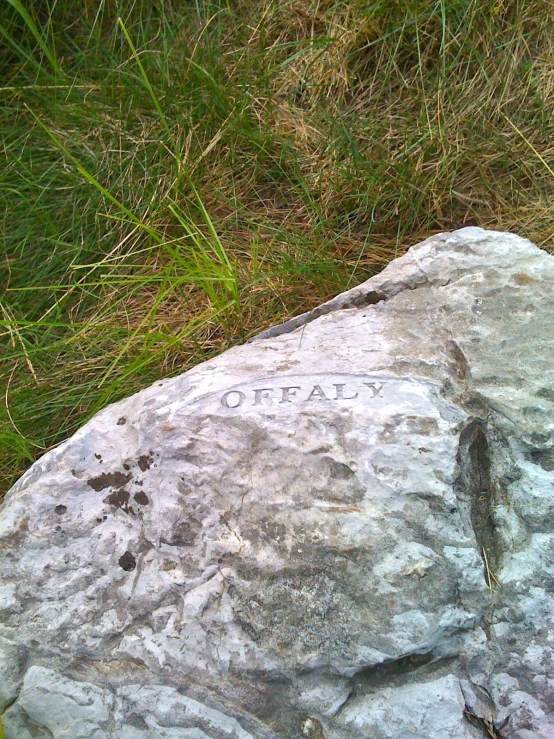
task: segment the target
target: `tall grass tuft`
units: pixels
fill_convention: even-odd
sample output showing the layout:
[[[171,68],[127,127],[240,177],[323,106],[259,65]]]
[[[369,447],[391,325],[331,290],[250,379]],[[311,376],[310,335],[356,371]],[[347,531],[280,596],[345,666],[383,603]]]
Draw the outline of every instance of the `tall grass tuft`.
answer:
[[[554,234],[554,6],[535,0],[371,0],[217,0],[202,2],[129,0],[40,3],[29,0],[10,0],[0,5],[0,126],[3,154],[0,181],[2,215],[0,281],[0,479],[5,490],[38,455],[61,441],[103,406],[164,376],[175,374],[373,274],[410,245],[435,232],[471,225],[516,231],[552,251]]]

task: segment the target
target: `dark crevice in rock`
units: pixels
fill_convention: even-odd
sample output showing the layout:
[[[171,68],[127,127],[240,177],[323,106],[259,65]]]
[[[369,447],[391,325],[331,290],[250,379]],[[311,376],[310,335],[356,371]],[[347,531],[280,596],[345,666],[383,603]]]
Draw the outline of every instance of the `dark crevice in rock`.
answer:
[[[536,449],[528,453],[529,460],[543,469],[549,472],[554,471],[554,449],[545,449]]]
[[[341,309],[352,308],[361,308],[370,305],[374,305],[387,299],[386,295],[378,291],[358,292],[352,294],[350,298],[345,302]]]
[[[471,370],[470,365],[464,353],[458,343],[455,340],[451,340],[446,343],[446,347],[451,357],[451,366],[452,372],[458,381],[464,384],[471,378]]]
[[[422,673],[433,673],[447,665],[451,666],[457,660],[456,656],[437,658],[433,651],[419,653],[411,653],[384,661],[374,666],[364,668],[354,675],[352,679],[353,690],[356,695],[365,694],[386,687],[396,687],[411,682],[411,674],[417,671],[419,680]]]
[[[431,651],[425,652],[414,652],[384,661],[376,665],[366,667],[357,672],[351,679],[351,691],[348,697],[338,710],[337,714],[341,713],[355,698],[376,692],[385,688],[395,688],[412,683],[435,679],[443,672],[450,674],[458,661],[458,656],[438,657]]]
[[[27,649],[21,645],[18,645],[17,649],[18,651],[17,662],[19,674],[15,696],[4,703],[3,707],[0,711],[0,715],[7,713],[9,709],[17,703],[21,694],[26,674],[33,663],[33,658]],[[2,679],[2,675],[0,675],[0,682]]]
[[[385,294],[375,291],[364,292],[355,288],[352,295],[347,297],[343,296],[333,299],[309,312],[297,316],[279,325],[270,328],[251,338],[249,342],[260,339],[273,338],[293,331],[304,326],[322,316],[340,310],[363,307],[376,304],[387,299]]]
[[[8,701],[3,705],[3,708],[2,713],[5,713],[17,702],[22,689],[23,680],[21,680],[21,684],[20,684],[18,692],[16,696]]]
[[[491,587],[494,574],[498,567],[501,554],[493,516],[495,497],[494,487],[491,477],[491,450],[487,439],[485,423],[480,419],[473,419],[463,430],[460,436],[458,455],[459,474],[458,487],[464,498],[469,501],[471,522],[478,548],[486,569],[488,583]]]
[[[393,282],[387,280],[381,284],[381,290],[373,290],[363,284],[341,294],[310,311],[295,317],[279,325],[272,327],[249,339],[247,343],[260,339],[273,338],[286,333],[290,333],[298,328],[306,325],[321,316],[335,312],[355,308],[361,308],[385,301],[407,290],[416,290],[422,287],[428,287],[433,285],[426,273],[419,267],[417,272],[413,273],[406,279],[399,279]],[[449,284],[450,280],[438,282],[441,286]]]
[[[497,730],[491,722],[474,714],[466,704],[464,712],[464,717],[468,723],[483,732],[483,736],[489,739],[504,739],[504,735]]]

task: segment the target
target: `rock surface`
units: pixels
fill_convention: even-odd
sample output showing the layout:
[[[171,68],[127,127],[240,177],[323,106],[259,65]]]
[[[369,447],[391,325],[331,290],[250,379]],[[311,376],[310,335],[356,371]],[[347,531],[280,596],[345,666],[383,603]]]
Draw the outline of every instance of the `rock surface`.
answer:
[[[361,286],[176,378],[166,380],[102,411],[72,438],[40,459],[9,492],[0,511],[0,702],[7,739],[405,739],[554,738],[554,258],[514,235],[469,228],[427,239]]]

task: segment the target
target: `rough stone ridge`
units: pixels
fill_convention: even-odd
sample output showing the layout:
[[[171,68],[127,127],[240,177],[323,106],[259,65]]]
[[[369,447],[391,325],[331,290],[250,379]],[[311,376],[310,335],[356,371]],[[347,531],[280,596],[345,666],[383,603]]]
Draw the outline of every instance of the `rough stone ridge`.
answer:
[[[552,739],[554,735],[554,258],[515,235],[470,228],[429,238],[359,287],[176,378],[165,380],[102,411],[73,437],[35,463],[8,494],[0,510],[0,702],[7,739],[470,739]]]

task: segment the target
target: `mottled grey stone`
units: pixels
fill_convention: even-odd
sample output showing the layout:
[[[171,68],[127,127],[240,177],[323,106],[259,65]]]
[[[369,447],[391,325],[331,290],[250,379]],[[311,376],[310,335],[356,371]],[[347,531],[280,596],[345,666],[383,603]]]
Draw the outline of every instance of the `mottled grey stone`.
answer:
[[[362,285],[176,378],[165,380],[102,411],[69,440],[41,458],[9,492],[0,510],[0,702],[7,739],[404,739],[471,739],[493,736],[517,739],[554,738],[554,258],[517,236],[471,228],[429,238]]]

